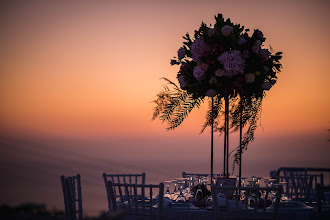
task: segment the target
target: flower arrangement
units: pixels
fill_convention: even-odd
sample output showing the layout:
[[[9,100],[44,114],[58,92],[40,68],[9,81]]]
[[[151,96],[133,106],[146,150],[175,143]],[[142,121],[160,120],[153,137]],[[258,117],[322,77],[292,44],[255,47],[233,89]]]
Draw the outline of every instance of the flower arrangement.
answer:
[[[199,29],[195,31],[193,39],[188,33],[184,36],[183,46],[178,49],[177,56],[171,59],[170,65],[181,65],[177,77],[180,86],[163,77],[172,87],[164,86],[164,90],[157,94],[157,99],[153,101],[156,105],[153,115],[153,120],[159,117],[163,121],[168,123],[168,131],[177,128],[195,107],[199,108],[205,99],[209,99],[209,110],[206,115],[206,120],[202,127],[202,133],[207,126],[212,126],[213,130],[221,134],[229,130],[234,133],[244,127],[248,127],[242,139],[242,143],[229,154],[235,151],[233,166],[240,161],[241,153],[246,150],[249,143],[254,140],[254,132],[258,126],[257,122],[260,118],[262,102],[268,90],[272,88],[277,80],[277,75],[282,67],[280,61],[283,52],[275,52],[272,48],[266,49],[265,45],[266,38],[260,30],[256,28],[251,35],[250,30],[223,18],[222,14],[218,14],[215,18],[215,23],[213,27],[202,23]],[[229,120],[227,126],[221,122],[226,113],[228,117],[224,120]],[[225,111],[222,110],[224,101],[227,107]]]
[[[195,98],[208,96],[210,97],[219,96],[219,98],[227,96],[235,97],[239,94],[245,97],[262,97],[265,91],[270,89],[276,82],[277,77],[276,74],[280,71],[281,65],[279,62],[282,52],[275,53],[271,50],[264,48],[264,43],[266,39],[261,31],[256,28],[250,37],[249,30],[238,24],[234,24],[228,19],[225,21],[220,13],[215,19],[214,27],[208,27],[206,24],[202,23],[199,29],[195,31],[193,40],[188,33],[183,38],[186,40],[178,51],[178,56],[171,60],[171,65],[180,65],[180,69],[177,76],[181,89],[186,91]]]

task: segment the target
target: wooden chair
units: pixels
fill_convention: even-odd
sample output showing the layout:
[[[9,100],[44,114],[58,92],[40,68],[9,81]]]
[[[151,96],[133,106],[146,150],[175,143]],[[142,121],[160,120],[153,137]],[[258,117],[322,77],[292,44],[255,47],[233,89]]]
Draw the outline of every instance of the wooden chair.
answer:
[[[144,172],[140,174],[111,174],[103,173],[103,177],[105,185],[107,195],[109,212],[110,214],[112,205],[111,204],[111,200],[110,193],[108,185],[108,181],[110,181],[113,183],[118,183],[136,184],[140,184],[144,185],[145,183],[146,174]],[[114,195],[118,197],[119,196],[117,192],[115,191],[114,190]],[[132,189],[133,190],[130,186],[130,193],[132,193]]]
[[[317,210],[319,219],[330,219],[330,213],[329,206],[330,200],[329,202],[330,189],[330,185],[324,186],[320,185],[322,184],[317,184],[316,187],[317,205]],[[323,204],[327,204],[326,203],[328,204],[327,210],[324,210]],[[325,195],[326,191],[328,193],[328,197],[326,199]]]
[[[246,187],[224,186],[218,186],[213,184],[211,187],[211,191],[213,203],[214,211],[214,218],[217,219],[269,219],[276,220],[278,213],[280,200],[283,188],[282,186],[262,187]],[[270,207],[272,208],[267,208],[267,201],[270,199],[274,200]]]
[[[154,217],[151,219],[163,219],[164,185],[162,182],[158,185],[148,184],[149,185],[141,184],[113,183],[112,181],[108,181],[108,186],[111,203],[112,207],[110,208],[115,212],[120,210],[124,210],[128,215],[135,216],[136,219],[138,216],[142,216],[141,218],[145,219],[145,216]],[[130,192],[129,188],[133,189],[133,192]],[[118,192],[118,196],[115,195],[115,191]]]
[[[81,220],[83,219],[82,214],[82,206],[81,185],[81,179],[80,174],[75,175],[77,176],[66,176],[62,175],[61,178],[60,176],[62,185],[64,199],[65,209],[65,219],[68,220]]]

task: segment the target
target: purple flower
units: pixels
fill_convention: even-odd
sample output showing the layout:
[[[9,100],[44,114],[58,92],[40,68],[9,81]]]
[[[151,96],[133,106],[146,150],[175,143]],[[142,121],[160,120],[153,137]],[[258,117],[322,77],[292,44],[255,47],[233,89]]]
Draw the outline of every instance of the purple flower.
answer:
[[[221,28],[221,31],[222,35],[227,36],[228,36],[232,33],[232,29],[234,28],[230,27],[232,26],[226,25],[225,26]]]
[[[262,84],[262,88],[265,90],[270,90],[270,89],[272,86],[270,82],[265,82]]]
[[[257,54],[259,54],[260,50],[260,46],[259,45],[255,45],[252,47],[252,51]]]
[[[246,43],[247,41],[243,36],[239,36],[238,40],[238,44],[241,45]]]
[[[210,89],[206,92],[206,96],[210,97],[214,97],[216,95],[216,91],[212,89]]]
[[[269,49],[261,49],[260,52],[259,56],[260,54],[260,56],[264,61],[269,59],[270,54],[272,54],[267,50]]]
[[[203,55],[210,50],[210,46],[204,42],[204,37],[199,37],[201,38],[197,38],[192,44],[191,49],[192,57],[195,62],[200,62]]]
[[[178,78],[178,80],[180,84],[181,89],[185,88],[188,84],[187,84],[186,80],[185,80],[183,75],[179,75]]]
[[[205,72],[202,70],[201,66],[198,66],[194,68],[193,73],[194,77],[199,81],[203,78]]]
[[[186,54],[185,50],[182,46],[178,51],[177,54],[178,52],[178,59],[180,60],[184,58]]]
[[[231,77],[235,75],[240,74],[244,72],[245,62],[241,55],[241,52],[237,50],[232,50],[234,51],[225,52],[221,54],[218,58],[218,60],[224,67],[225,72],[225,76],[227,76]]]

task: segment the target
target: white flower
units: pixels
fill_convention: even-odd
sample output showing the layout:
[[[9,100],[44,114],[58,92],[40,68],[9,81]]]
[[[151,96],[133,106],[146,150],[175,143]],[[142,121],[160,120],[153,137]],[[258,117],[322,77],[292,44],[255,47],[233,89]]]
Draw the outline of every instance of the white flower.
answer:
[[[245,75],[245,79],[246,83],[253,83],[255,80],[255,74],[254,73],[250,73]]]
[[[187,83],[184,78],[183,75],[179,75],[178,78],[178,80],[180,84],[180,86],[182,89],[187,86]]]
[[[219,69],[215,71],[215,75],[219,77],[222,76],[224,76],[225,72],[225,71],[219,68]]]
[[[191,51],[192,57],[195,62],[200,62],[203,55],[210,50],[210,46],[204,41],[204,37],[199,37],[201,38],[197,38],[192,44],[191,47]]]
[[[216,95],[216,91],[212,89],[210,89],[206,92],[206,96],[210,97],[214,97]]]
[[[227,36],[228,36],[232,33],[232,29],[234,29],[230,26],[226,25],[225,26],[221,28],[221,31],[222,35]]]
[[[216,32],[215,28],[210,28],[208,31],[209,38],[210,37],[212,37],[215,33]]]
[[[272,86],[270,82],[265,82],[262,84],[262,88],[265,90],[270,90],[270,89]]]
[[[184,58],[186,54],[185,50],[182,46],[178,51],[177,54],[178,52],[178,59],[180,60]]]
[[[198,66],[194,68],[193,73],[194,77],[199,81],[203,78],[205,72],[204,72],[200,66]]]

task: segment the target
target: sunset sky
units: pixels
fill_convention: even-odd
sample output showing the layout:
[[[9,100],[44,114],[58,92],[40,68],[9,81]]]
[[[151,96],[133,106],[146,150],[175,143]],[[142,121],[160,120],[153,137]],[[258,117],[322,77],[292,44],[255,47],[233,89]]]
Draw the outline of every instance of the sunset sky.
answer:
[[[81,173],[84,183],[85,213],[97,213],[99,209],[107,207],[104,186],[101,177],[102,172],[147,172],[147,180],[154,183],[179,177],[182,171],[209,172],[209,158],[210,130],[200,134],[206,111],[206,105],[192,111],[191,115],[175,131],[166,131],[167,126],[158,120],[151,121],[154,106],[152,102],[165,83],[161,78],[166,77],[176,82],[178,66],[171,66],[170,62],[182,45],[183,37],[187,32],[192,35],[202,22],[214,25],[214,16],[221,12],[225,17],[250,29],[260,29],[266,38],[265,46],[283,52],[283,68],[275,85],[267,94],[262,106],[262,117],[256,132],[256,138],[244,155],[243,175],[268,175],[270,170],[285,166],[304,166],[329,167],[330,139],[330,79],[329,44],[330,28],[329,1],[325,0],[233,0],[175,1],[145,0],[135,1],[120,0],[116,1],[0,1],[0,175],[0,204],[6,203],[13,204],[32,200],[63,209],[59,176]],[[215,172],[220,172],[222,164],[223,138],[215,137]],[[238,144],[238,134],[230,134],[230,150]]]
[[[283,52],[283,70],[275,87],[268,93],[262,109],[262,126],[269,133],[323,132],[330,127],[329,72],[329,3],[325,1],[153,1],[93,1],[27,2],[2,4],[0,19],[1,30],[0,45],[1,90],[0,97],[1,107],[0,111],[1,131],[7,133],[37,135],[92,136],[131,135],[163,135],[166,125],[150,121],[153,107],[152,101],[165,83],[159,78],[166,77],[176,81],[177,66],[171,67],[169,62],[182,44],[182,36],[188,32],[192,34],[202,22],[214,24],[214,15],[221,13],[227,18],[248,28],[262,30],[267,39],[265,45],[271,45],[275,50]],[[205,114],[205,109],[195,110],[190,118],[177,131],[184,133],[198,133]]]

